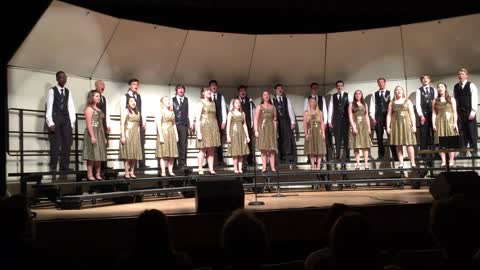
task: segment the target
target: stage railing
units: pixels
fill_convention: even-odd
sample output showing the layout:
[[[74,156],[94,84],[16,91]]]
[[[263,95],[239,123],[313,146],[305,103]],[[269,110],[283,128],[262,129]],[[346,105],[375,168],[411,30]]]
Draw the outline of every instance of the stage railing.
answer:
[[[25,150],[25,135],[33,135],[39,137],[47,137],[45,140],[48,140],[48,135],[46,123],[43,131],[25,131],[25,117],[29,115],[33,115],[42,119],[43,123],[45,122],[45,111],[20,108],[8,108],[9,117],[14,114],[18,115],[18,130],[14,130],[9,126],[12,124],[9,120],[8,134],[7,155],[14,157],[19,157],[19,169],[20,173],[25,173],[25,157],[30,156],[36,157],[49,156],[49,149],[41,149]],[[83,132],[79,132],[79,121],[85,121],[84,114],[76,113],[77,120],[72,132],[74,147],[69,154],[74,156],[74,162],[75,170],[78,172],[82,163],[81,157],[82,149],[80,149],[80,142],[83,141]],[[296,116],[297,127],[294,132],[296,144],[296,160],[300,157],[306,157],[306,154],[299,154],[299,152],[303,153],[304,145],[297,142],[304,140],[303,123],[303,116]],[[147,158],[147,155],[155,155],[155,148],[145,148],[146,160],[156,160],[156,158]],[[118,149],[107,148],[107,156],[115,155],[118,157]],[[12,137],[18,135],[18,149],[12,149]],[[156,140],[156,134],[145,134],[145,141]],[[192,147],[187,148],[187,155],[199,152],[198,148]],[[109,140],[120,140],[120,134],[109,134]],[[372,126],[372,136],[373,148],[378,147],[377,139],[373,139],[374,130]],[[111,115],[110,120],[120,122],[120,115]],[[155,118],[147,115],[147,122],[155,123]],[[195,140],[195,133],[189,133],[189,140]],[[259,153],[255,150],[255,158],[259,158]],[[334,143],[330,147],[330,153],[332,153]],[[118,161],[118,158],[107,160],[111,161]],[[229,158],[228,152],[223,156]],[[330,138],[331,142],[335,142],[333,138]],[[476,128],[480,127],[479,123]],[[226,135],[222,134],[223,138]],[[225,151],[225,145],[223,145]]]

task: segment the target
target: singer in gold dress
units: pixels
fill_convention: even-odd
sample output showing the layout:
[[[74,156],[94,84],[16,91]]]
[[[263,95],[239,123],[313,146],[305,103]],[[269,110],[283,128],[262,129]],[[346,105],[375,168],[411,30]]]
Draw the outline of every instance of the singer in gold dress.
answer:
[[[96,90],[91,90],[88,95],[84,113],[85,113],[86,125],[84,136],[83,160],[87,160],[87,180],[89,181],[102,180],[101,173],[101,161],[106,161],[106,147],[107,141],[105,135],[105,131],[102,122],[105,116],[99,107],[101,93]],[[93,174],[93,167],[95,167],[96,174],[94,178]]]
[[[243,174],[242,168],[243,158],[244,155],[248,155],[250,153],[248,144],[250,140],[246,123],[245,119],[245,115],[242,111],[240,99],[236,98],[232,102],[232,107],[227,117],[227,143],[229,143],[228,150],[233,159],[234,174]]]
[[[160,160],[161,176],[166,176],[165,166],[168,165],[168,171],[170,176],[175,176],[173,170],[173,166],[174,158],[178,157],[178,147],[177,149],[178,136],[177,129],[175,123],[175,116],[173,110],[173,108],[170,97],[165,96],[160,99],[160,113],[156,116],[157,132],[157,137],[156,158]]]
[[[414,146],[417,144],[416,139],[416,121],[412,102],[406,98],[405,90],[400,86],[396,86],[394,92],[394,97],[390,103],[389,102],[387,117],[387,132],[390,136],[390,145],[396,145],[399,162],[399,168],[403,168],[403,146],[406,146],[412,168],[416,168],[414,149]]]
[[[323,113],[319,110],[316,98],[308,97],[308,110],[304,113],[303,118],[305,137],[305,143],[304,154],[309,156],[310,161],[312,170],[321,170],[321,162],[323,157],[326,153],[325,134],[325,125],[323,121]]]
[[[205,87],[201,89],[200,96],[201,100],[196,111],[196,126],[197,146],[199,150],[198,158],[199,174],[203,176],[203,162],[206,153],[209,172],[212,176],[217,173],[213,170],[214,156],[214,149],[221,145],[220,136],[216,114],[215,104],[212,100],[212,93],[210,88]]]
[[[143,160],[142,154],[140,136],[140,113],[137,108],[135,99],[133,96],[128,98],[127,109],[123,111],[121,115],[120,128],[120,133],[119,158],[124,161],[125,179],[136,179],[134,172],[137,160]]]
[[[356,160],[356,165],[355,169],[359,171],[360,165],[360,150],[362,150],[364,159],[364,167],[366,170],[369,169],[368,161],[369,151],[372,144],[370,136],[371,134],[370,124],[370,120],[368,112],[368,107],[364,100],[363,94],[361,90],[355,90],[353,102],[349,104],[349,109],[348,107],[349,115],[350,126],[349,139],[350,149],[354,149],[354,153]]]
[[[270,98],[270,93],[266,89],[262,94],[262,100],[260,105],[256,108],[255,115],[254,128],[256,140],[256,144],[258,149],[261,153],[262,164],[263,166],[262,173],[266,173],[267,163],[267,156],[269,156],[270,166],[272,172],[276,172],[275,161],[275,157],[278,150],[277,145],[277,124],[276,111]]]
[[[437,86],[438,97],[432,101],[432,121],[434,133],[434,143],[439,145],[439,137],[446,136],[451,136],[458,135],[457,116],[456,101],[454,97],[449,96],[446,84],[440,82]],[[449,160],[449,166],[451,167],[455,166],[454,161],[455,152],[448,152]],[[440,153],[441,158],[442,162],[441,167],[446,167],[446,153]]]

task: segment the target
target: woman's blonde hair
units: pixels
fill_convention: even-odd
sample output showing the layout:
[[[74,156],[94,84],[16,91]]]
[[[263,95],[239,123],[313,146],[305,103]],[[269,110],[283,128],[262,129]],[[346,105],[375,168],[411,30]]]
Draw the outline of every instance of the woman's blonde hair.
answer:
[[[314,98],[310,97],[308,98],[308,102],[309,104],[311,100],[315,100],[314,101],[316,105],[316,107],[315,111],[316,115],[315,116],[317,121],[322,122],[321,111],[319,109],[317,100]],[[308,113],[310,114],[314,113],[311,110],[310,104],[307,105],[309,105],[308,108]]]
[[[404,88],[400,86],[396,86],[394,89],[393,98],[393,100],[397,100],[395,93],[395,92],[397,88],[402,89],[400,90],[402,91],[401,98],[406,98],[406,93]]]
[[[235,97],[232,101],[232,105],[230,109],[231,112],[235,111],[235,102],[238,100],[240,103],[239,112],[243,113],[241,112],[243,112],[240,99],[236,98]]]
[[[160,107],[161,111],[165,110],[165,109],[170,111],[174,110],[173,109],[171,105],[170,108],[167,107],[164,100],[166,99],[170,99],[169,98],[168,96],[163,96],[160,100]]]

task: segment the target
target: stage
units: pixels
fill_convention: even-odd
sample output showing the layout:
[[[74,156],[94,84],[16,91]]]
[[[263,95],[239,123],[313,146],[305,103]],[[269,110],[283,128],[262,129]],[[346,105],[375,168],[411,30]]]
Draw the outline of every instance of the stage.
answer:
[[[342,203],[353,206],[360,207],[372,205],[398,205],[431,203],[433,199],[426,186],[419,189],[410,189],[409,185],[402,189],[396,189],[389,186],[372,186],[368,187],[366,186],[360,186],[355,189],[346,189],[342,191],[309,190],[304,188],[294,188],[282,189],[281,192],[286,197],[271,197],[277,193],[275,191],[258,194],[257,200],[265,202],[265,205],[257,206],[249,206],[248,203],[255,200],[255,194],[247,192],[245,195],[245,208],[254,211],[268,211],[302,209],[327,208],[334,203]],[[179,193],[172,194],[168,197],[159,197],[157,196],[145,197],[143,202],[124,204],[114,204],[110,201],[98,201],[95,205],[89,204],[85,204],[80,210],[65,210],[57,209],[51,204],[39,205],[33,209],[37,214],[37,220],[41,221],[56,220],[81,219],[122,218],[138,216],[144,209],[158,209],[169,215],[189,215],[196,214],[195,202],[195,198],[185,198]]]

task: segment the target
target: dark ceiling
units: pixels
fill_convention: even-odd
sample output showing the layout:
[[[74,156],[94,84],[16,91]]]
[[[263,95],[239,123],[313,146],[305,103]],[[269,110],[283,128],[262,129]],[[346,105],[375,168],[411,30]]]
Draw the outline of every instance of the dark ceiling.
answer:
[[[457,6],[453,1],[448,4],[434,4],[423,1],[385,1],[378,3],[370,4],[366,1],[343,0],[331,1],[308,0],[175,0],[66,0],[64,1],[103,13],[118,17],[186,29],[255,34],[308,33],[320,33],[337,32],[399,25],[476,13],[480,12],[480,1],[471,1],[475,4],[465,2]]]

